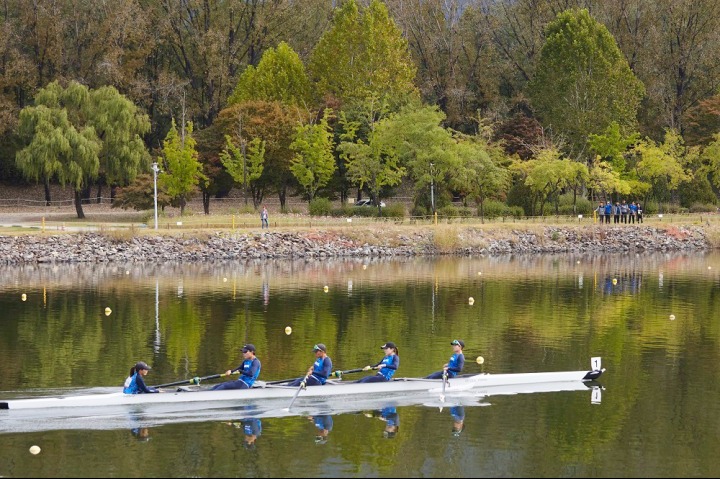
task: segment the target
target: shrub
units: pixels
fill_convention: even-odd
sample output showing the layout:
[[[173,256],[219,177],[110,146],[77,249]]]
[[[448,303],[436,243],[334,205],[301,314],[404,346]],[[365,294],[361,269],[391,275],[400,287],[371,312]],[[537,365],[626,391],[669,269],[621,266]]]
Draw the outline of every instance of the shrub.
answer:
[[[405,205],[401,203],[395,203],[389,205],[382,209],[382,216],[387,217],[400,218],[404,218],[406,214],[405,209]]]
[[[330,200],[326,198],[314,198],[309,204],[309,214],[312,216],[329,216],[332,211],[332,204]]]
[[[690,206],[689,211],[693,213],[716,212],[717,210],[717,206],[713,204],[694,203]]]
[[[427,208],[423,206],[417,205],[415,206],[414,206],[411,212],[411,216],[416,217],[421,217],[428,216],[429,212]]]
[[[484,217],[491,219],[506,216],[510,216],[510,209],[507,204],[496,200],[486,200],[483,205],[483,209]],[[480,215],[480,208],[478,205],[478,215]],[[522,207],[516,207],[514,208],[520,208],[522,211]]]

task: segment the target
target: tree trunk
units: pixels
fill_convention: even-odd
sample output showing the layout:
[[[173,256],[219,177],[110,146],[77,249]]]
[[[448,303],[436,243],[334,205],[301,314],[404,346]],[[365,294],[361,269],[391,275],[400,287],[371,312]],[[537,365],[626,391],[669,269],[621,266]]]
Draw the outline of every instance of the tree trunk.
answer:
[[[49,178],[45,178],[44,184],[45,196],[46,206],[50,206],[51,204],[51,196]]]
[[[280,188],[278,190],[281,212],[286,212],[286,196],[287,190],[285,186],[284,186]]]
[[[180,202],[180,212],[181,218],[184,214],[184,210],[186,205],[186,200],[183,198],[181,198],[179,204]]]
[[[101,197],[102,199],[101,191],[102,193],[102,182],[99,182],[98,185],[96,202],[97,204],[101,204],[102,200]]]
[[[211,196],[209,192],[203,190],[202,193],[202,200],[203,204],[204,214],[209,215],[210,213],[210,200]]]
[[[81,219],[85,219],[85,217],[82,206],[82,198],[80,192],[81,191],[75,190],[74,195],[74,201],[77,214],[78,218]]]

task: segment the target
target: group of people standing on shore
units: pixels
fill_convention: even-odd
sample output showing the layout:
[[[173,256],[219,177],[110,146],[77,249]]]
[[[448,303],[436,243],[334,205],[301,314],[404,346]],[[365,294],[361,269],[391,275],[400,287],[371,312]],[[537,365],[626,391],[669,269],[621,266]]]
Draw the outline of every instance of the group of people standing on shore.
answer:
[[[244,389],[250,389],[258,378],[261,370],[261,362],[256,356],[256,347],[252,344],[247,344],[242,347],[243,361],[237,368],[226,371],[225,377],[239,371],[240,375],[238,379],[221,383],[214,386],[211,390]],[[315,361],[305,376],[292,380],[288,380],[285,385],[290,387],[309,386],[323,386],[330,377],[342,378],[341,371],[332,372],[332,361],[327,353],[327,348],[322,342],[314,345],[313,350]],[[398,349],[395,343],[390,341],[383,344],[381,348],[386,355],[376,364],[365,366],[362,371],[377,370],[376,374],[354,381],[358,383],[385,382],[391,381],[400,364]],[[436,379],[451,378],[462,372],[464,365],[464,359],[463,350],[465,345],[463,341],[455,339],[450,343],[453,349],[453,354],[441,370],[428,375],[425,379]],[[125,394],[152,393],[159,391],[155,388],[150,388],[144,385],[143,377],[150,369],[145,362],[139,362],[131,369],[130,376],[126,381],[124,390]]]
[[[628,205],[624,199],[622,202],[617,202],[613,205],[610,201],[604,203],[600,202],[598,206],[595,210],[599,218],[599,222],[610,224],[612,219],[613,224],[643,223],[643,210],[640,203],[634,201]]]

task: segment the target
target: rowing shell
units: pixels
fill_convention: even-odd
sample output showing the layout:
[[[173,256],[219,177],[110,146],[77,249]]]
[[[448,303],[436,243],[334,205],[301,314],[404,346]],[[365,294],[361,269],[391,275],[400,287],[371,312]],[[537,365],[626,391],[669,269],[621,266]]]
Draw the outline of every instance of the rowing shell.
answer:
[[[205,403],[222,401],[240,404],[250,404],[267,400],[293,398],[298,388],[278,385],[266,385],[259,381],[251,390],[233,390],[178,392],[164,392],[157,394],[140,394],[130,395],[119,392],[56,397],[47,397],[11,400],[0,402],[0,409],[7,410],[38,409],[53,408],[124,406],[176,403]],[[445,396],[463,392],[472,392],[480,396],[491,394],[493,389],[507,386],[538,385],[544,383],[555,383],[589,381],[599,378],[604,369],[586,371],[465,375],[450,379],[444,391]],[[399,378],[392,381],[380,383],[367,383],[329,382],[324,386],[309,387],[300,395],[302,399],[350,396],[386,396],[401,393],[419,393],[442,394],[442,379],[434,380],[414,378]]]

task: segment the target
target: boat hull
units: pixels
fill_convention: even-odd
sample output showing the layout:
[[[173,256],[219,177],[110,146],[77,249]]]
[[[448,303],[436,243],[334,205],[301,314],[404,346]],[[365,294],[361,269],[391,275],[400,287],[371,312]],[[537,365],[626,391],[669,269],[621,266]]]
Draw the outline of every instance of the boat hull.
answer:
[[[324,386],[308,387],[299,393],[298,400],[351,396],[390,396],[400,393],[424,393],[448,396],[470,391],[477,396],[496,394],[503,394],[502,387],[509,387],[513,391],[522,390],[522,385],[528,385],[528,389],[538,390],[538,385],[545,383],[552,384],[557,388],[557,383],[590,381],[598,378],[604,370],[596,371],[579,371],[503,374],[489,374],[469,375],[450,379],[443,394],[441,380],[402,378],[382,383],[368,383],[330,382]],[[111,393],[7,400],[0,402],[0,409],[9,410],[19,410],[67,408],[86,408],[116,406],[128,406],[179,403],[200,403],[231,402],[239,405],[243,405],[272,400],[291,399],[299,390],[295,387],[268,385],[264,387],[255,387],[249,390],[235,390],[176,392],[164,392],[157,394],[142,394],[130,395],[124,394],[119,390]]]

